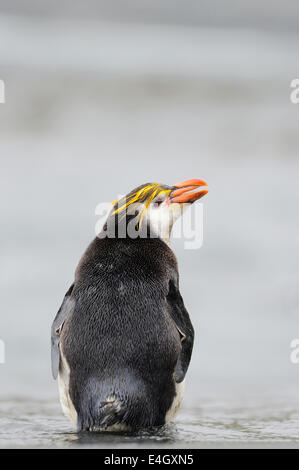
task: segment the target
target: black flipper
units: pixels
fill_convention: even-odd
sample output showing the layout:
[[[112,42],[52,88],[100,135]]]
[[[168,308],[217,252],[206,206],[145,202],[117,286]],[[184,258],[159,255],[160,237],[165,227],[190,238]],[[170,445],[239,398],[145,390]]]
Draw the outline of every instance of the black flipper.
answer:
[[[56,379],[58,375],[60,356],[59,349],[60,335],[65,321],[72,313],[75,305],[75,301],[71,296],[73,290],[74,284],[72,284],[65,296],[61,306],[53,322],[51,330],[51,352],[52,372],[53,378]]]
[[[182,346],[182,350],[179,358],[175,372],[175,379],[177,383],[183,382],[190,363],[194,339],[194,330],[188,313],[186,309],[181,295],[179,289],[177,280],[169,280],[169,291],[167,297],[167,301],[170,308],[169,310],[172,318],[180,334]]]

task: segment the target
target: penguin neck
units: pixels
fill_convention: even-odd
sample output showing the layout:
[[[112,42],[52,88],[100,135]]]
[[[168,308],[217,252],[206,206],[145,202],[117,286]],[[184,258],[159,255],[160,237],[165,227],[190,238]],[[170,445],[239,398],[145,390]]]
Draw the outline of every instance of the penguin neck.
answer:
[[[148,222],[147,223],[147,233],[151,235],[149,236],[152,238],[157,238],[161,240],[170,247],[170,241],[171,231],[171,227],[169,230],[162,227],[162,230],[161,227],[159,231],[159,229]]]
[[[163,240],[170,248],[170,234],[167,236],[162,237],[158,237],[161,238],[162,242]]]
[[[112,219],[108,218],[102,229],[101,233],[99,234],[100,238],[102,237],[115,238],[130,238],[130,232],[132,229],[134,236],[131,238],[149,238],[158,239],[164,242],[168,246],[170,247],[170,241],[172,226],[167,225],[161,226],[157,224],[152,223],[148,220],[141,225],[136,232],[136,224],[133,224],[129,229],[129,225],[134,219],[134,217],[128,217],[122,220]]]

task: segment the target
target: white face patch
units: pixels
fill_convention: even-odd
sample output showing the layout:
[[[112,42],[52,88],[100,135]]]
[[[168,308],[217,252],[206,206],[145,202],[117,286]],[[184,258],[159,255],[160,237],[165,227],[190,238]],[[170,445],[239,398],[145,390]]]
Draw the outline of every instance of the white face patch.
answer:
[[[161,238],[165,242],[169,245],[170,243],[170,237],[173,226],[174,223],[181,217],[183,213],[190,204],[172,203],[168,204],[166,198],[160,205],[156,205],[155,201],[150,205],[148,209],[144,218],[149,225],[151,233],[152,233]]]

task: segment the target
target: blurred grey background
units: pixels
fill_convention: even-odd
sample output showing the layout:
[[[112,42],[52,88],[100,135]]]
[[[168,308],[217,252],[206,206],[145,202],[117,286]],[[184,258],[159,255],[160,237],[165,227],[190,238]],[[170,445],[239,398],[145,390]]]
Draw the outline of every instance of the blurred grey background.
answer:
[[[6,103],[0,105],[1,213],[1,299],[0,338],[6,342],[6,365],[0,365],[0,397],[57,398],[56,384],[50,374],[50,325],[70,284],[79,258],[94,235],[96,204],[112,200],[143,182],[154,181],[170,184],[193,177],[207,180],[211,191],[204,201],[204,246],[198,251],[185,251],[182,239],[172,245],[179,260],[182,293],[196,329],[195,349],[186,387],[185,406],[200,405],[208,396],[220,400],[245,400],[263,396],[267,400],[298,400],[299,367],[290,363],[290,341],[299,336],[299,215],[299,160],[299,106],[290,102],[290,81],[298,76],[299,4],[295,1],[169,1],[28,1],[0,0],[0,77],[6,84]]]

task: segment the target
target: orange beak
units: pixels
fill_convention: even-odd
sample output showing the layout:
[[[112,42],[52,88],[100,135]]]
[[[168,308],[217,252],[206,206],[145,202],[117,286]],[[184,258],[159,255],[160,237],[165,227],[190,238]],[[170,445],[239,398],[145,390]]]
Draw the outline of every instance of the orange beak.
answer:
[[[193,191],[203,186],[208,186],[206,182],[202,180],[196,179],[190,179],[192,180],[187,180],[174,185],[174,188],[178,188],[172,191],[169,197],[169,203],[193,203],[207,194],[208,190],[206,189],[198,191]]]

